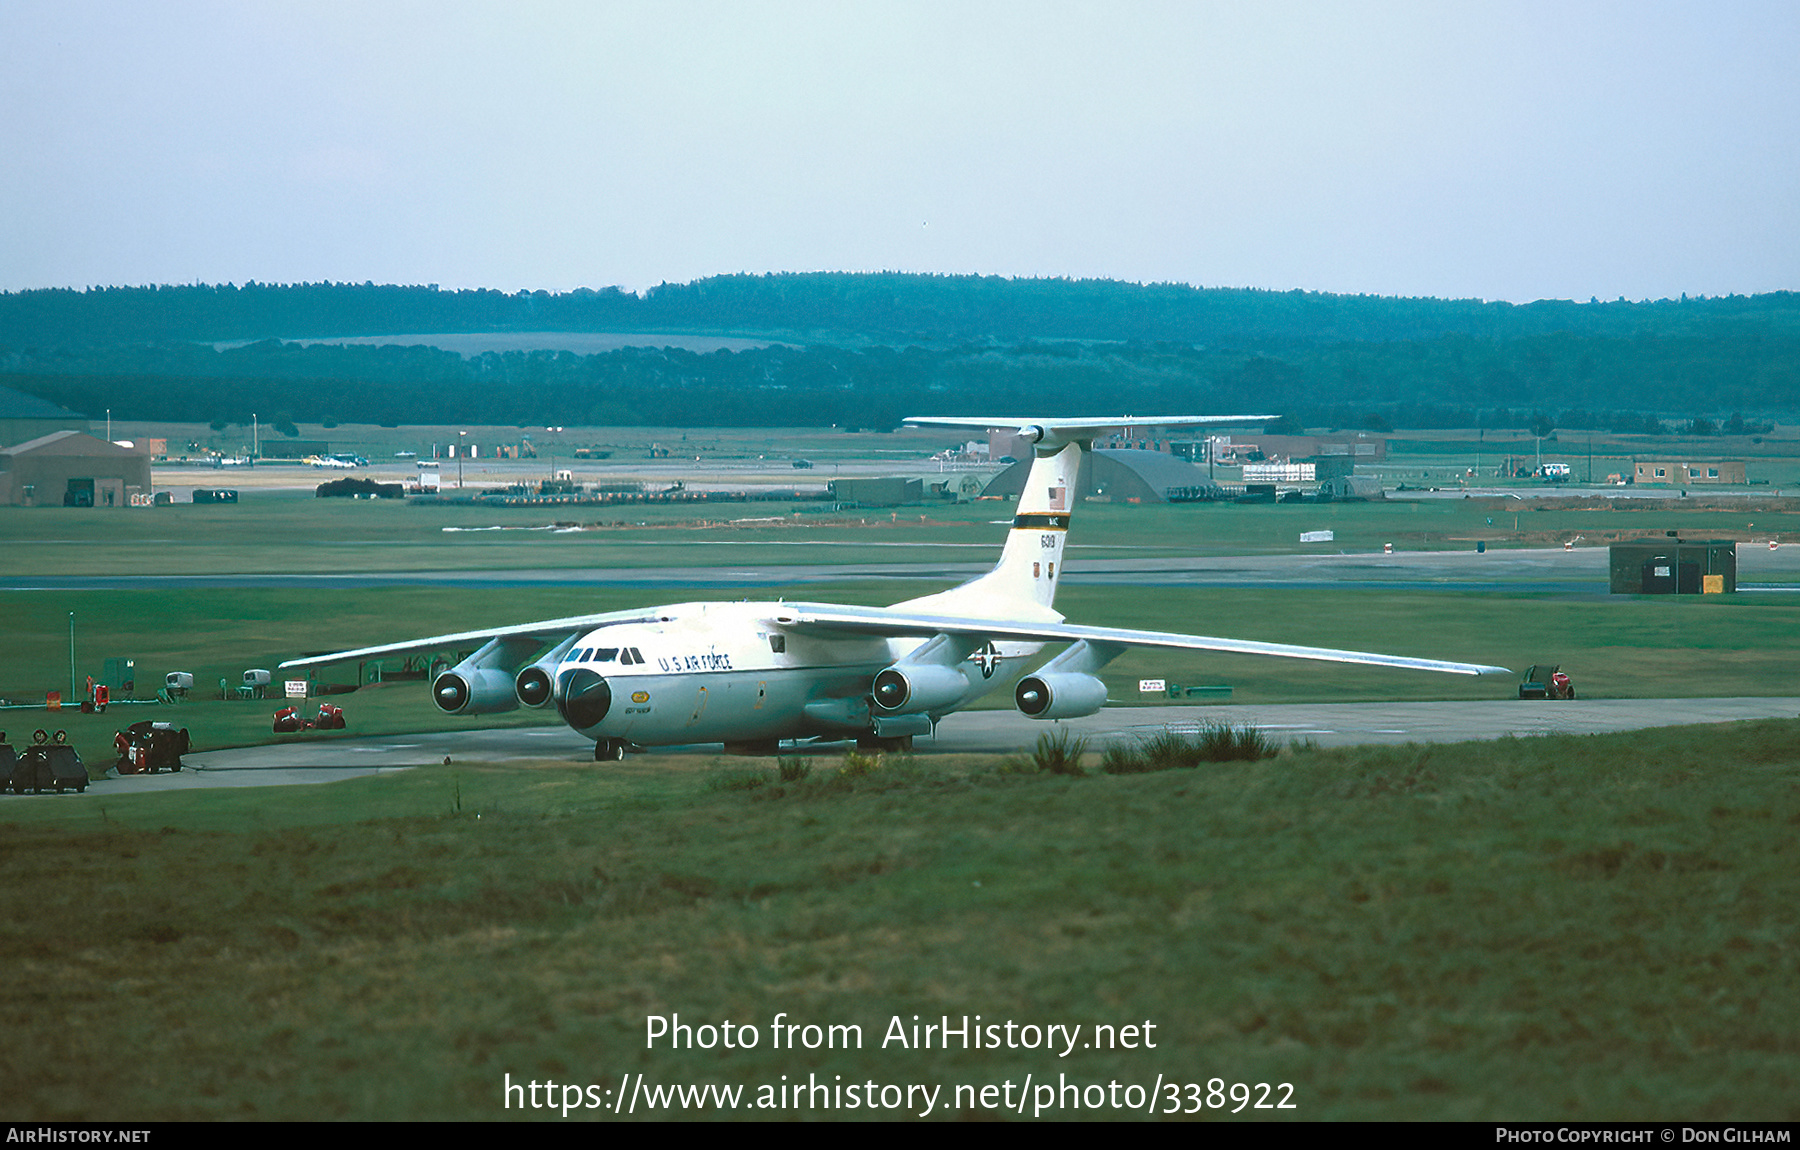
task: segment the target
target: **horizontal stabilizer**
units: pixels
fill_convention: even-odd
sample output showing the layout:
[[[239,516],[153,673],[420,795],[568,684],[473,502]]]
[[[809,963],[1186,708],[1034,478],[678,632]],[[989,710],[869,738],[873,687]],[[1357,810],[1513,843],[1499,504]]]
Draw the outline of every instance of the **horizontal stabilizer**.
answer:
[[[950,427],[987,430],[992,429],[1015,428],[1025,437],[1047,446],[1076,441],[1091,440],[1111,429],[1145,427],[1182,427],[1212,425],[1238,425],[1266,423],[1279,417],[1271,415],[1215,415],[1211,416],[1113,416],[1091,417],[1025,418],[1004,416],[936,417],[907,417],[904,422],[913,426]]]

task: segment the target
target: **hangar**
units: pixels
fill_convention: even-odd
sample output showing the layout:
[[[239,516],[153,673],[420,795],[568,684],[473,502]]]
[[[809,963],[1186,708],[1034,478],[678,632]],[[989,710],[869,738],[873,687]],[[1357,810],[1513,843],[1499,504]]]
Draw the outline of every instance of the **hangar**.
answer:
[[[0,447],[24,443],[60,430],[89,431],[90,423],[85,417],[43,399],[0,385]]]
[[[60,430],[0,451],[0,504],[19,506],[127,506],[133,495],[151,493],[152,486],[150,457],[144,452],[123,448],[80,431]]]
[[[1167,502],[1170,490],[1201,488],[1212,486],[1205,469],[1160,451],[1096,449],[1085,458],[1078,486],[1078,498],[1120,502]],[[989,483],[982,494],[1015,498],[1022,492],[1031,464],[1027,459],[1012,465]]]

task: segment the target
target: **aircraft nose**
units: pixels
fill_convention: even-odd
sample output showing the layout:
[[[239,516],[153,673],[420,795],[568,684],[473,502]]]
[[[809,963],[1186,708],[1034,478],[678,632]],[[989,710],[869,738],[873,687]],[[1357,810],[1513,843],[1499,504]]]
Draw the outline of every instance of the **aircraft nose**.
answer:
[[[569,725],[579,730],[590,728],[601,722],[610,710],[611,692],[608,682],[596,672],[586,668],[575,668],[562,673],[559,677],[555,700],[558,711]]]

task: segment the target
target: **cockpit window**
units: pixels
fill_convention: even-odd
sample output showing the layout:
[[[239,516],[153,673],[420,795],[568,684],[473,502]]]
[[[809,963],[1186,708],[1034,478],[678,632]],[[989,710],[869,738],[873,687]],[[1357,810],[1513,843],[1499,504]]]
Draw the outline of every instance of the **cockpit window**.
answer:
[[[618,657],[619,648],[595,648],[592,653],[593,662],[605,663],[612,662]]]
[[[575,651],[569,656],[568,661],[573,663],[577,663],[585,661],[589,652],[587,649],[580,649]]]

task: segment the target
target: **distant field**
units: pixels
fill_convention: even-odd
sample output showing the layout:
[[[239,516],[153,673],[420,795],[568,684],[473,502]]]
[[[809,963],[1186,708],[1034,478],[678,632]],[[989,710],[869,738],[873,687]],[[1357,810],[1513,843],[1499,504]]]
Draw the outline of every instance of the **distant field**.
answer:
[[[674,347],[702,354],[722,350],[739,351],[770,346],[773,341],[732,337],[683,334],[577,332],[517,332],[512,331],[340,337],[292,340],[299,345],[330,344],[384,346],[430,346],[472,357],[490,351],[501,352],[547,350],[587,355],[628,347]]]
[[[239,505],[185,505],[115,512],[57,508],[0,508],[0,575],[201,574],[843,563],[891,557],[893,544],[948,549],[961,561],[981,562],[997,555],[1011,515],[1010,503],[990,502],[836,512],[814,502],[513,508],[313,498],[297,492],[246,491]],[[1070,531],[1071,556],[1379,552],[1388,542],[1403,550],[1473,550],[1478,540],[1494,548],[1556,546],[1581,536],[1581,545],[1678,529],[1687,538],[1800,539],[1800,500],[1771,500],[1746,505],[1696,499],[1648,501],[1448,499],[1264,506],[1083,504]],[[1330,544],[1300,544],[1300,533],[1328,529],[1337,536]],[[468,530],[488,527],[547,528],[559,523],[587,530]]]

